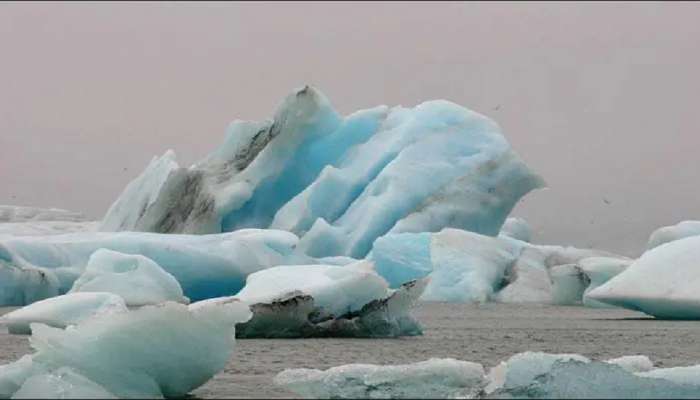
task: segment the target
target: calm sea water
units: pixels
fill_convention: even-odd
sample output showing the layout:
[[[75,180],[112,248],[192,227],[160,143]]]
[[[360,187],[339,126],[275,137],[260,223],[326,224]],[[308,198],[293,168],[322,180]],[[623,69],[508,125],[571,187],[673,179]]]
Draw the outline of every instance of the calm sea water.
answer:
[[[286,368],[324,368],[350,363],[392,364],[416,362],[435,357],[448,357],[482,363],[487,369],[516,353],[529,350],[562,353],[579,353],[594,359],[607,359],[624,355],[645,354],[660,367],[700,364],[700,346],[696,345],[700,333],[700,321],[658,321],[636,312],[616,309],[595,309],[576,307],[489,304],[479,305],[423,303],[413,312],[424,325],[425,335],[418,337],[391,339],[299,339],[293,340],[255,339],[237,340],[235,353],[225,370],[205,385],[194,391],[192,395],[199,398],[272,397],[292,397],[292,394],[274,386],[271,378]],[[25,337],[0,333],[0,364],[14,361],[31,350]]]

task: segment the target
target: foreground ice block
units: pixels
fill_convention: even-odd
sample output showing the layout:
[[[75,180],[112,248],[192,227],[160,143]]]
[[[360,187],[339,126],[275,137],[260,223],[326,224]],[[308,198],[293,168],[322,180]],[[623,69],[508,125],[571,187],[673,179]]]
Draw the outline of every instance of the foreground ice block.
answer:
[[[90,256],[85,270],[73,285],[69,293],[88,292],[107,292],[116,294],[123,298],[127,306],[140,306],[168,301],[173,301],[187,304],[190,300],[185,297],[177,280],[149,258],[139,255],[129,255],[101,248]]]
[[[663,227],[658,229],[651,234],[647,246],[647,250],[650,250],[665,243],[680,239],[687,237],[696,236],[700,235],[700,221],[683,221],[675,225]]]
[[[387,233],[438,231],[445,227],[461,228],[493,236],[497,235],[507,215],[521,197],[545,183],[515,155],[495,123],[486,117],[444,100],[429,101],[412,108],[382,106],[357,112],[345,117],[339,115],[320,91],[308,86],[294,92],[285,99],[271,120],[259,122],[236,121],[229,127],[224,144],[201,161],[188,168],[179,166],[172,151],[151,162],[143,173],[128,185],[104,217],[101,227],[104,231],[128,230],[173,233],[213,233],[248,228],[270,228],[290,231],[301,237],[300,248],[313,257],[344,256],[363,258],[370,250],[375,239]]]
[[[389,337],[421,334],[420,324],[410,315],[411,308],[426,286],[424,281],[413,281],[395,290],[389,289],[385,280],[375,273],[372,262],[361,261],[344,266],[320,265],[280,266],[257,272],[249,276],[245,287],[234,297],[251,305],[253,316],[249,322],[240,325],[237,332],[240,337],[310,337],[314,336],[375,337]]]
[[[187,306],[170,302],[112,315],[95,317],[63,330],[33,323],[31,343],[36,353],[17,362],[0,368],[0,387],[7,397],[22,393],[50,398],[58,393],[82,394],[86,393],[100,397],[109,394],[119,398],[141,398],[182,397],[208,380],[224,368],[234,349],[235,324],[250,319],[250,312],[247,306],[234,299],[227,299],[220,301],[210,301]],[[54,382],[57,376],[68,376],[68,381]],[[54,392],[48,394],[44,389]]]
[[[586,297],[594,300],[647,313],[658,318],[675,319],[700,319],[700,267],[700,237],[696,236],[673,241],[654,248],[646,252],[621,273],[603,285],[589,292]]]
[[[601,398],[616,399],[660,399],[697,398],[700,394],[700,380],[696,374],[692,383],[682,383],[667,379],[659,379],[648,376],[655,371],[636,374],[632,373],[617,365],[598,361],[587,362],[579,360],[558,360],[546,371],[529,381],[522,381],[517,384],[501,388],[490,394],[489,398],[549,399],[554,398],[579,399]]]
[[[98,315],[119,313],[127,310],[126,304],[120,296],[110,293],[98,293],[74,293],[55,297],[36,302],[30,305],[11,312],[0,317],[0,324],[7,325],[10,333],[19,334],[27,334],[31,332],[30,323],[42,323],[53,327],[64,328],[69,325],[73,325]]]
[[[193,301],[208,298],[235,294],[244,286],[246,275],[276,265],[301,263],[307,259],[292,253],[299,239],[293,233],[270,230],[241,230],[230,233],[211,235],[171,235],[137,232],[99,233],[81,233],[41,237],[24,237],[0,238],[0,305],[24,305],[37,300],[67,292],[85,268],[91,255],[101,248],[127,254],[140,254],[152,260],[178,281],[185,295]]]
[[[288,369],[278,374],[274,379],[274,383],[300,396],[310,398],[470,398],[479,393],[486,383],[483,367],[479,364],[451,359],[432,359],[412,364],[388,366],[365,364],[352,364],[331,368],[324,371],[313,369]]]

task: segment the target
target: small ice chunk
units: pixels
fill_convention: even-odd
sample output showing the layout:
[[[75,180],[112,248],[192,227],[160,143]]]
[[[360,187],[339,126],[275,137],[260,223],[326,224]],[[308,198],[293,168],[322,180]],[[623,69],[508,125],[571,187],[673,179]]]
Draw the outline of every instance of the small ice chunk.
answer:
[[[106,249],[100,249],[91,255],[85,270],[81,276],[76,280],[70,292],[107,292],[117,294],[125,300],[127,306],[140,306],[160,303],[166,301],[173,301],[187,304],[190,300],[183,296],[182,290],[177,280],[152,260],[144,256],[124,254]]]
[[[616,358],[605,361],[608,363],[617,365],[629,372],[635,373],[642,372],[646,372],[654,369],[653,362],[647,356],[643,355],[629,355]]]
[[[577,360],[583,362],[588,362],[590,359],[578,354],[552,354],[540,352],[530,352],[528,351],[514,355],[507,360],[492,368],[488,374],[489,382],[485,389],[486,393],[491,393],[501,389],[505,390],[528,385],[538,376],[549,372],[555,363],[559,361]]]
[[[96,315],[120,313],[127,310],[124,300],[119,296],[111,293],[97,292],[87,292],[83,293],[72,293],[39,301],[4,315],[0,319],[0,323],[7,325],[10,333],[17,334],[30,334],[30,324],[37,322],[59,328],[64,328],[69,325],[77,324]]]
[[[386,366],[367,364],[352,364],[334,367],[324,371],[313,369],[288,369],[278,374],[274,379],[274,383],[287,389],[302,397],[313,398],[471,398],[481,391],[486,382],[483,368],[480,364],[452,359],[433,359],[411,364]]]

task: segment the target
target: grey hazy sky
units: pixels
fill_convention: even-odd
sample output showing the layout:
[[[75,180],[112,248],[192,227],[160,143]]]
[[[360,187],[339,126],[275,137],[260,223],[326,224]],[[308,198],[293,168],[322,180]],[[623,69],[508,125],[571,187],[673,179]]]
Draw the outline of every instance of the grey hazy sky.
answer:
[[[308,83],[320,88],[343,114],[381,104],[411,106],[428,99],[445,98],[497,119],[516,151],[549,182],[550,189],[530,194],[514,211],[534,225],[537,241],[598,247],[634,254],[642,248],[653,228],[687,219],[700,219],[699,159],[700,141],[700,3],[515,3],[373,4],[175,3],[51,4],[0,3],[0,203],[62,207],[100,218],[128,181],[141,171],[152,156],[174,148],[182,165],[199,159],[221,142],[226,125],[233,119],[258,119],[270,116],[281,99],[295,87]]]

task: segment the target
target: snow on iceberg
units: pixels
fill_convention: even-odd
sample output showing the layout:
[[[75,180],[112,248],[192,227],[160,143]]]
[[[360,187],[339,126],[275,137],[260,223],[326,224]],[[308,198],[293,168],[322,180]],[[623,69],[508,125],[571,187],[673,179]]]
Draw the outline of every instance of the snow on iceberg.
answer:
[[[695,236],[669,242],[649,250],[622,272],[603,285],[586,294],[588,298],[613,305],[643,312],[659,318],[672,319],[700,319],[700,267],[700,236]]]
[[[22,305],[67,292],[85,268],[91,255],[101,248],[127,254],[140,254],[152,260],[178,281],[185,295],[193,301],[208,298],[231,295],[236,293],[244,286],[246,275],[276,265],[300,263],[309,259],[292,253],[299,239],[293,233],[270,230],[241,230],[230,233],[211,235],[170,235],[136,232],[98,233],[80,233],[41,237],[22,237],[0,238],[0,305]]]
[[[700,235],[700,221],[683,221],[675,225],[663,227],[658,229],[651,234],[647,246],[647,250],[650,250],[665,243],[680,239],[687,237],[696,236]]]
[[[409,314],[411,309],[425,287],[425,281],[410,282],[396,290],[389,289],[385,280],[375,273],[371,262],[361,261],[346,266],[318,265],[280,266],[257,272],[249,276],[245,287],[234,297],[251,305],[253,316],[247,323],[239,325],[237,333],[239,337],[316,337],[320,336],[369,337],[389,337],[421,334],[420,324]]]
[[[323,94],[308,86],[294,92],[284,100],[272,120],[257,122],[234,121],[229,128],[224,144],[199,163],[187,168],[178,166],[173,151],[153,160],[142,174],[129,184],[104,217],[101,229],[107,231],[127,230],[172,233],[212,233],[248,228],[285,229],[301,237],[300,248],[313,257],[342,256],[362,258],[369,252],[375,239],[387,233],[437,231],[447,226],[465,229],[495,236],[512,208],[521,197],[545,183],[514,154],[494,121],[447,101],[429,101],[412,108],[380,106],[342,117],[332,107]]]
[[[116,294],[123,298],[127,306],[133,307],[159,303],[167,301],[173,301],[187,304],[190,300],[185,297],[177,280],[153,261],[145,256],[125,254],[101,248],[90,256],[85,270],[73,285],[69,293],[90,292],[107,292]]]
[[[15,334],[30,334],[30,323],[42,323],[53,327],[64,328],[69,325],[73,325],[98,315],[119,313],[127,310],[126,304],[120,296],[109,293],[73,293],[43,300],[11,312],[0,317],[0,324],[7,325],[9,332]]]
[[[472,398],[481,391],[486,382],[481,364],[449,359],[433,359],[411,364],[386,366],[367,364],[352,364],[334,367],[324,371],[313,369],[288,369],[275,376],[274,383],[285,388],[302,397],[313,398]]]
[[[5,397],[23,393],[43,397],[52,397],[61,393],[102,395],[107,394],[120,398],[143,398],[182,397],[208,380],[224,368],[234,349],[235,324],[246,321],[251,315],[248,306],[234,299],[194,303],[190,306],[169,302],[112,315],[95,317],[63,330],[40,324],[32,324],[31,345],[37,352],[12,364],[0,367],[0,393]],[[68,381],[60,379],[67,376]]]

